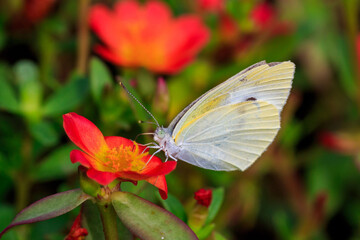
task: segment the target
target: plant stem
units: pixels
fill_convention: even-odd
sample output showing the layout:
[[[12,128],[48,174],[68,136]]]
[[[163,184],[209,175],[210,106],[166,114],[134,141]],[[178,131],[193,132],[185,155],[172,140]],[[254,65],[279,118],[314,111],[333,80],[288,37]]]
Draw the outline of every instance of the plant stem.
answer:
[[[79,9],[78,28],[77,45],[78,43],[77,52],[77,68],[78,72],[82,75],[86,74],[87,67],[87,63],[89,47],[89,33],[88,18],[88,14],[90,2],[90,0],[80,0],[79,3]]]
[[[103,229],[105,237],[106,240],[119,240],[118,236],[117,221],[117,216],[115,211],[112,205],[108,203],[105,204],[101,203],[97,203],[100,212],[101,218],[103,225]]]

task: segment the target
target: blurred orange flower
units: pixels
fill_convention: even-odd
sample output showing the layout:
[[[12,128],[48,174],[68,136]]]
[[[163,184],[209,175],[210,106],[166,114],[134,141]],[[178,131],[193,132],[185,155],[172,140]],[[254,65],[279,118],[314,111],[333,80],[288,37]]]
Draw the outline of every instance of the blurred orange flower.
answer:
[[[113,12],[101,4],[94,5],[90,11],[90,23],[91,27],[105,45],[97,45],[94,50],[107,60],[119,65],[127,67],[144,67],[155,72],[173,74],[181,70],[193,60],[198,52],[202,49],[209,39],[209,31],[198,16],[190,15],[184,15],[177,18],[173,18],[168,6],[161,2],[157,1],[149,1],[142,6],[136,1],[127,0],[118,2],[115,6]]]
[[[63,124],[65,131],[70,139],[74,143],[84,151],[72,150],[70,154],[70,158],[73,163],[78,162],[82,165],[87,168],[87,176],[102,185],[106,185],[118,178],[122,180],[134,182],[140,180],[144,180],[152,184],[158,188],[163,199],[167,199],[167,187],[165,175],[175,169],[176,165],[175,161],[162,162],[158,157],[152,156],[146,151],[145,146],[140,145],[135,142],[125,138],[114,136],[104,137],[98,128],[89,120],[75,113],[69,113],[62,116],[64,120]]]

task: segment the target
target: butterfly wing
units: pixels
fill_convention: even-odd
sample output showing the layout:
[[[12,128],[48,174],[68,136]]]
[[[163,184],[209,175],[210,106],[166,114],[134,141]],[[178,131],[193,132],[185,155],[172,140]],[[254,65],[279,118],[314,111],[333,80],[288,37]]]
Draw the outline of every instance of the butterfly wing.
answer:
[[[186,108],[173,120],[169,126],[170,129],[173,129],[173,138],[181,129],[181,128],[198,116],[214,108],[226,105],[239,103],[250,100],[264,101],[274,105],[280,113],[285,104],[291,88],[291,85],[295,69],[295,65],[291,61],[283,62],[276,62],[267,64],[264,60],[251,66],[225,81],[221,84],[205,93],[193,102]]]
[[[201,96],[180,113],[168,127],[172,130],[172,136],[177,146],[184,149],[176,156],[185,161],[203,168],[218,170],[234,170],[239,169],[244,170],[254,162],[274,139],[280,126],[280,114],[289,94],[295,69],[293,62],[267,63],[262,61],[244,70]]]
[[[176,139],[176,144],[183,150],[176,156],[180,159],[194,165],[207,169],[227,171],[234,170],[244,170],[252,164],[263,152],[274,139],[280,127],[279,114],[275,106],[266,102],[252,101],[248,101],[231,105],[225,105],[209,111],[201,115],[179,133]]]

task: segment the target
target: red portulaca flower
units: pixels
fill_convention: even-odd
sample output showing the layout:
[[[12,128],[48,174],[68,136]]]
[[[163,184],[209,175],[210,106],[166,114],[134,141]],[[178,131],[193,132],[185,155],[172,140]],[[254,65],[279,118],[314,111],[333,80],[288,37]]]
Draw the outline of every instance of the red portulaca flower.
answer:
[[[76,218],[70,230],[70,232],[65,238],[65,240],[84,240],[88,233],[87,229],[81,227],[81,211],[80,213]]]
[[[164,3],[157,1],[149,1],[142,6],[136,1],[127,0],[118,2],[114,7],[113,11],[101,4],[94,5],[90,11],[90,26],[102,41],[105,45],[96,45],[95,51],[109,61],[115,64],[127,67],[144,67],[155,72],[172,74],[178,72],[191,62],[206,43],[209,37],[209,31],[199,17],[191,15],[184,15],[177,18],[173,18],[170,10]]]
[[[130,181],[135,182],[139,180],[144,180],[156,186],[159,190],[162,198],[167,199],[167,188],[165,175],[175,169],[176,165],[175,161],[162,162],[159,158],[155,156],[151,158],[151,155],[146,151],[144,146],[140,145],[135,142],[125,138],[114,136],[104,137],[100,130],[91,122],[87,119],[75,113],[69,113],[62,116],[64,120],[63,124],[65,131],[72,142],[74,142],[83,151],[77,150],[73,150],[70,154],[70,158],[73,163],[78,162],[87,168],[87,176],[101,184],[106,185],[118,178],[124,181]]]
[[[212,197],[212,190],[208,189],[201,189],[194,193],[194,199],[197,200],[197,203],[204,206],[209,207],[211,203]]]

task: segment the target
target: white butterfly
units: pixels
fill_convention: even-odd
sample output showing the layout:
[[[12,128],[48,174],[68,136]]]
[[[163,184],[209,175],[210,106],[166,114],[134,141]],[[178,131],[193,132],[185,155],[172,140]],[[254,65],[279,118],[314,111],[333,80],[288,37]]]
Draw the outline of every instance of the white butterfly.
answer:
[[[158,125],[153,138],[160,145],[153,147],[159,149],[156,153],[163,150],[167,158],[179,159],[202,168],[220,171],[245,170],[263,153],[275,137],[280,127],[280,114],[288,98],[296,65],[289,61],[268,63],[262,61],[247,68],[204,94],[194,101],[175,117],[167,128]]]

